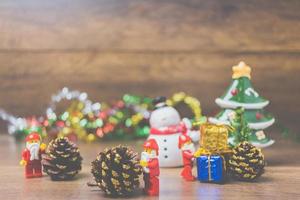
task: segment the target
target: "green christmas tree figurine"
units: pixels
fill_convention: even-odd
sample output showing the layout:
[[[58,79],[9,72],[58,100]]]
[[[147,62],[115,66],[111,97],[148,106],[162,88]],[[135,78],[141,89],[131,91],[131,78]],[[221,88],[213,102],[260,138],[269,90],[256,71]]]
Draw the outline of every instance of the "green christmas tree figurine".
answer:
[[[245,62],[240,62],[237,66],[233,66],[233,73],[232,77],[233,81],[229,87],[226,91],[225,94],[215,100],[215,102],[223,109],[214,117],[209,118],[210,123],[223,124],[230,125],[230,116],[234,114],[236,108],[240,107],[244,108],[244,116],[249,126],[252,131],[248,141],[254,145],[261,148],[266,147],[272,145],[275,141],[266,137],[263,130],[267,128],[272,125],[275,121],[274,117],[271,114],[267,113],[262,109],[269,104],[269,101],[260,96],[253,88],[250,80],[251,78],[251,68],[244,63]]]

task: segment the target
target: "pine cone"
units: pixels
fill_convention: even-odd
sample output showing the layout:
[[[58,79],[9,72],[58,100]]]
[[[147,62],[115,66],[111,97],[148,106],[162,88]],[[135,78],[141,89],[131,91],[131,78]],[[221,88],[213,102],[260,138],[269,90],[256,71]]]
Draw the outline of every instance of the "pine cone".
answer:
[[[139,187],[139,176],[142,172],[141,167],[137,158],[137,153],[134,153],[132,150],[125,146],[120,146],[104,150],[104,152],[100,152],[97,157],[92,163],[92,167],[91,171],[98,186],[103,191],[108,195],[115,196],[127,196],[131,194],[135,189]]]
[[[48,174],[51,178],[53,180],[67,180],[71,179],[81,170],[81,166],[82,158],[79,151],[78,147],[73,143],[69,141],[67,137],[61,137],[51,141],[47,148],[46,153],[43,157],[42,163],[43,165],[43,171]]]
[[[245,181],[249,181],[253,180],[257,178],[263,174],[264,170],[265,163],[263,154],[262,154],[260,149],[257,148],[245,140],[244,142],[240,143],[238,146],[233,149],[233,154],[230,160],[229,161],[229,166],[230,174],[235,178],[239,180]]]

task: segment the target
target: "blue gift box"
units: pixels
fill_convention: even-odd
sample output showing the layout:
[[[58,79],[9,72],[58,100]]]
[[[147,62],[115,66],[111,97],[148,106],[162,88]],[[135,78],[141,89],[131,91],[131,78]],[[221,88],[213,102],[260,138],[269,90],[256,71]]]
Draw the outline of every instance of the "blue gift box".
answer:
[[[225,174],[224,165],[225,164],[224,161],[223,157],[219,155],[203,155],[197,158],[197,172],[198,176],[197,177],[199,181],[206,182],[212,182],[219,183],[223,182]]]

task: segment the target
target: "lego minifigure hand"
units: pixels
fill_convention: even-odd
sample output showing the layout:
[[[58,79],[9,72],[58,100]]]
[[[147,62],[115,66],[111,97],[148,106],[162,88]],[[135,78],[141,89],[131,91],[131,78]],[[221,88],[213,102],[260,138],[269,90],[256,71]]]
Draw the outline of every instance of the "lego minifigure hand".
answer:
[[[147,167],[148,163],[145,161],[140,161],[140,165],[143,167]]]
[[[27,165],[27,161],[26,161],[22,159],[19,164],[23,166],[26,166]]]
[[[40,146],[40,148],[42,151],[46,149],[47,145],[44,143],[43,142]]]

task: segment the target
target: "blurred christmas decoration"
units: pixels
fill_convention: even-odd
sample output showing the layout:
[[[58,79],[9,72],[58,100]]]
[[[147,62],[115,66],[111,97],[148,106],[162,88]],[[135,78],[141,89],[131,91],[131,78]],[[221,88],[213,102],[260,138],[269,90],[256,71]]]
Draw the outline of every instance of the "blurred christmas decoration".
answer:
[[[142,97],[134,95],[125,94],[121,100],[117,102],[110,106],[106,104],[103,104],[103,107],[99,115],[99,119],[103,122],[103,126],[97,129],[96,132],[97,137],[109,139],[114,138],[139,138],[148,136],[150,129],[148,123],[148,119],[150,116],[150,110],[152,110],[152,99],[147,97]]]
[[[33,132],[39,133],[38,134],[42,137],[44,137],[48,134],[46,134],[46,130],[42,123],[42,119],[34,117],[35,116],[25,118],[17,117],[14,116],[8,113],[1,109],[0,110],[0,118],[8,122],[8,132],[10,135],[14,135],[17,139],[23,139],[28,135]]]
[[[21,118],[23,117],[16,117],[7,113],[3,110],[0,109],[0,116],[3,120],[8,122],[8,130],[9,134],[13,135],[17,138],[22,138],[24,137],[33,131],[37,132],[43,137],[47,136],[47,132],[49,133],[49,128],[56,128],[59,130],[64,127],[70,125],[67,123],[65,123],[63,119],[67,118],[68,113],[66,111],[60,116],[61,120],[56,116],[58,115],[55,110],[57,104],[63,100],[80,102],[82,105],[82,113],[86,115],[89,113],[92,113],[96,115],[99,113],[101,106],[100,102],[92,103],[88,98],[87,94],[84,91],[83,93],[76,90],[71,91],[65,87],[56,94],[52,96],[50,105],[46,110],[46,116],[42,116],[37,118],[35,117]]]
[[[23,128],[16,131],[16,137],[19,139],[23,139],[21,138],[25,137],[31,133],[34,132],[38,133],[42,138],[46,137],[47,135],[46,130],[42,123],[41,119],[37,119],[36,117],[29,117],[25,119],[26,121],[26,126]]]
[[[199,122],[203,122],[203,123],[207,121],[206,118],[207,117],[202,116],[202,111],[200,102],[197,98],[190,96],[183,92],[179,92],[174,94],[166,101],[166,102],[168,106],[170,106],[175,107],[181,103],[187,105],[192,112],[193,113],[193,117],[191,120],[194,124],[198,124],[199,126]]]
[[[150,129],[148,121],[150,114],[153,109],[152,98],[139,96],[135,95],[125,94],[122,99],[113,103],[97,102],[93,103],[88,97],[87,93],[69,89],[65,87],[57,93],[52,96],[50,104],[47,108],[45,116],[25,118],[19,118],[9,114],[0,109],[0,117],[9,123],[8,128],[9,133],[17,138],[22,138],[33,131],[37,132],[43,137],[48,136],[51,140],[60,137],[67,137],[74,142],[78,140],[92,142],[98,139],[125,139],[144,138],[148,136]],[[201,111],[200,103],[196,98],[189,96],[182,92],[175,94],[168,100],[169,104],[176,105],[183,103],[187,105],[192,110],[193,116],[191,120],[196,123],[200,121],[206,121],[206,118],[202,116]],[[68,101],[67,107],[61,112],[57,111],[58,104],[64,101]]]
[[[52,122],[48,124],[47,129],[50,137],[54,138],[59,137],[68,137],[72,141],[77,141],[78,139],[90,142],[95,140],[95,136],[91,133],[91,129],[95,129],[101,126],[101,123],[97,123],[95,119],[95,113],[91,112],[86,114],[83,111],[85,105],[81,102],[76,100],[70,103],[72,104],[55,120],[51,120]]]
[[[253,87],[250,80],[251,78],[251,68],[244,63],[245,62],[241,62],[236,66],[232,67],[233,72],[232,79],[233,79],[231,84],[223,95],[215,100],[216,102],[222,109],[215,117],[209,118],[209,121],[216,124],[225,124],[229,125],[230,117],[234,114],[234,110],[238,107],[244,108],[245,112],[245,119],[249,124],[249,126],[253,131],[250,136],[249,139],[252,144],[258,147],[266,147],[272,145],[275,141],[270,139],[265,136],[263,130],[267,128],[272,125],[275,121],[274,117],[270,114],[264,111],[264,107],[268,105],[269,101],[260,96]]]
[[[93,125],[92,128],[97,129],[97,124],[93,123],[95,117],[100,113],[101,105],[99,102],[93,103],[88,97],[87,93],[83,92],[76,91],[71,91],[67,88],[63,88],[60,92],[52,96],[52,100],[49,106],[46,111],[47,118],[44,122],[44,124],[47,128],[48,133],[54,138],[58,136],[62,137],[66,136],[72,141],[79,139],[87,141],[95,141],[95,136],[86,131],[86,127]],[[64,99],[71,101],[70,106],[58,116],[56,111],[55,113],[56,105]]]
[[[142,173],[142,169],[137,158],[137,153],[134,152],[129,148],[125,146],[118,146],[113,148],[104,150],[104,151],[99,153],[97,157],[92,163],[92,167],[91,172],[94,177],[96,184],[87,184],[90,186],[96,186],[100,187],[103,192],[108,195],[113,196],[127,196],[133,193],[139,186],[139,177]]]
[[[76,100],[82,104],[82,112],[83,114],[94,113],[99,113],[101,106],[102,105],[98,102],[94,103],[90,100],[89,101],[87,93],[83,92],[80,92],[76,90],[70,91],[68,88],[64,87],[63,89],[56,94],[52,96],[50,105],[47,109],[46,112],[48,120],[49,119],[55,119],[56,114],[55,111],[57,103],[58,103],[65,99],[69,101],[72,100]]]
[[[52,180],[69,180],[73,178],[81,169],[81,166],[82,158],[79,151],[78,147],[73,143],[68,140],[68,138],[60,137],[56,139],[51,141],[47,148],[46,153],[43,157],[42,163],[43,165],[43,171],[49,175]]]
[[[8,122],[8,133],[12,135],[18,134],[17,135],[17,136],[21,135],[24,137],[30,133],[35,131],[36,132],[40,133],[41,135],[44,134],[40,121],[34,117],[23,118],[14,116],[8,113],[2,109],[0,109],[0,118],[3,120]]]

